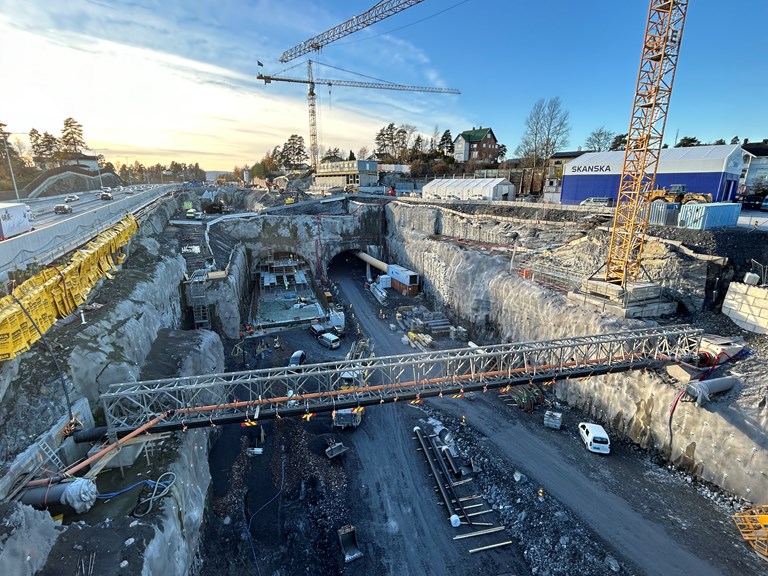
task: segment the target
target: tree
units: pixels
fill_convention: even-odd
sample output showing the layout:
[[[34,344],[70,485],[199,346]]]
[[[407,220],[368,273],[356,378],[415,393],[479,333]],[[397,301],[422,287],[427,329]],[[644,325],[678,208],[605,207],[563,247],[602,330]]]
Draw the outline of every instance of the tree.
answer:
[[[497,149],[497,155],[495,159],[496,162],[500,162],[504,160],[506,156],[507,152],[507,148],[505,144],[500,144]]]
[[[612,142],[609,148],[610,151],[626,150],[626,145],[628,133],[623,134],[619,134],[614,137]]]
[[[684,147],[693,147],[703,145],[696,137],[684,136],[675,144],[675,148]]]
[[[362,160],[367,160],[369,153],[369,151],[367,147],[364,146],[360,148],[358,152],[357,157]]]
[[[341,153],[339,147],[333,148],[333,149],[329,147],[326,152],[326,153],[321,156],[320,161],[323,162],[335,162],[342,161]]]
[[[352,161],[356,160],[356,158],[354,152],[350,149],[348,158],[347,159],[348,161]]]
[[[282,153],[283,165],[289,166],[293,167],[299,165],[309,158],[304,142],[303,137],[295,134],[291,135],[282,148]]]
[[[438,144],[437,149],[445,155],[453,154],[454,150],[453,138],[451,134],[450,130],[446,129],[441,136]]]
[[[52,159],[56,157],[60,147],[59,140],[54,136],[46,131],[43,134],[39,141],[40,149],[40,156],[45,159]]]
[[[585,149],[598,152],[605,151],[609,149],[614,141],[616,134],[608,130],[603,127],[599,127],[591,132],[587,138],[584,145]]]
[[[33,156],[41,156],[41,145],[40,147],[41,140],[41,136],[38,131],[34,128],[32,128],[29,133],[29,138]]]
[[[79,166],[79,158],[80,150],[87,147],[83,137],[83,130],[81,125],[74,119],[70,117],[65,120],[60,140],[62,151],[67,152],[73,155],[76,161]]]
[[[569,120],[569,113],[562,108],[562,103],[559,97],[555,97],[548,100],[541,99],[537,101],[526,119],[525,130],[522,141],[516,149],[516,154],[525,159],[534,167],[549,158],[556,152],[567,145],[570,131]]]
[[[738,136],[735,136],[731,139],[730,144],[732,145],[736,145],[740,143],[740,140]]]
[[[724,139],[718,139],[711,144],[714,145],[724,145],[726,144]]]

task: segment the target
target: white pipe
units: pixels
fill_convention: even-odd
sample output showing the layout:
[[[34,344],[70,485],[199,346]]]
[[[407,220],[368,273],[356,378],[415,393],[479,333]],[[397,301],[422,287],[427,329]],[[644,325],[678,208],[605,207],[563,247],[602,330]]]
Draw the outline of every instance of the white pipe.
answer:
[[[362,260],[367,263],[382,271],[386,274],[388,271],[387,264],[377,259],[362,251],[359,251],[354,254]]]

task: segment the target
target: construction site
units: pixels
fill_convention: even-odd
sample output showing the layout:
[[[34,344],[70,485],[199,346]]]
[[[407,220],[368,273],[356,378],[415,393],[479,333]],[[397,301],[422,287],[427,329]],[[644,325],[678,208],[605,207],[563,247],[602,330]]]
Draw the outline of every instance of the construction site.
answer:
[[[688,1],[651,0],[618,200],[613,209],[495,201],[448,202],[427,198],[355,194],[296,194],[288,204],[280,191],[220,188],[215,199],[234,209],[231,213],[185,218],[189,206],[201,204],[202,190],[174,189],[52,267],[14,277],[0,317],[0,573],[11,575],[267,574],[466,575],[763,575],[768,565],[768,246],[766,232],[748,227],[696,230],[649,224],[648,189],[652,191]],[[315,37],[283,57],[305,54],[322,46]],[[329,43],[344,34],[334,29],[320,36]],[[314,81],[309,64],[310,127]]]

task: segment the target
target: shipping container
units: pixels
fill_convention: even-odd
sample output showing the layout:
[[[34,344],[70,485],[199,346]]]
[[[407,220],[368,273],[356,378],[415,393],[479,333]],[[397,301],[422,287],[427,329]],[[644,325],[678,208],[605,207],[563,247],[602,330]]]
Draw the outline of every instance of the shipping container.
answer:
[[[378,283],[380,287],[386,289],[391,287],[391,277],[387,275],[380,275],[378,278]]]
[[[658,202],[651,202],[648,206],[649,213],[648,224],[652,225],[667,226],[676,226],[679,220],[680,204],[657,201]]]
[[[414,296],[418,295],[419,290],[417,285],[413,285],[409,286],[404,284],[400,282],[393,277],[391,280],[391,288],[396,291],[405,296]]]
[[[681,207],[678,224],[680,227],[698,230],[707,230],[711,229],[733,227],[737,226],[741,208],[741,204],[731,203],[717,203],[697,204],[689,203]]]
[[[0,203],[0,240],[2,240],[22,234],[31,230],[33,217],[30,208],[26,204],[18,203]]]
[[[391,276],[392,281],[396,280],[402,284],[408,286],[419,285],[419,275],[416,273],[401,266],[393,264],[388,264],[387,268],[388,276]]]

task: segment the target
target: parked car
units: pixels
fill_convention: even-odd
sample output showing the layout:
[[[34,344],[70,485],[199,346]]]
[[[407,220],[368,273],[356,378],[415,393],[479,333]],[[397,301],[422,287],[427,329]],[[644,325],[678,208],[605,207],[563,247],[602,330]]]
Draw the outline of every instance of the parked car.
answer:
[[[65,202],[66,203],[78,201],[80,199],[79,196],[72,194],[74,195],[70,195],[66,196],[64,200]]]
[[[334,334],[327,332],[319,337],[318,341],[321,345],[330,349],[337,349],[340,345],[340,341],[339,337]]]
[[[593,423],[581,422],[578,426],[581,438],[584,442],[587,449],[592,452],[606,454],[610,454],[610,440],[608,435],[602,426]]]
[[[325,325],[318,323],[314,323],[310,325],[309,330],[310,334],[315,337],[318,338],[324,334],[329,331]]]
[[[760,207],[760,210],[763,211],[768,211],[768,195],[763,201]]]
[[[764,199],[764,197],[760,195],[755,194],[745,196],[742,201],[742,210],[760,210]]]
[[[307,358],[306,353],[302,350],[296,350],[292,355],[289,361],[288,367],[292,367],[299,366],[305,363]]]
[[[58,204],[54,206],[54,213],[57,214],[68,214],[72,213],[72,207],[67,204]]]
[[[611,207],[613,204],[613,200],[608,197],[590,197],[580,202],[579,206],[602,207]]]

